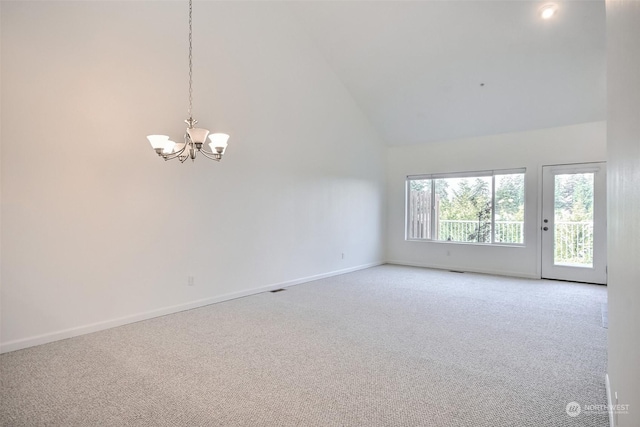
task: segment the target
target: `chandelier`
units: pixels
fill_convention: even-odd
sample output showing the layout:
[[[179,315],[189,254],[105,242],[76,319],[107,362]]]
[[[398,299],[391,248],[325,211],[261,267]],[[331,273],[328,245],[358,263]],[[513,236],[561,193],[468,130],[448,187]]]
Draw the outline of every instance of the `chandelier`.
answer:
[[[157,154],[166,160],[179,159],[183,164],[189,157],[194,161],[198,152],[211,160],[220,161],[226,149],[229,135],[222,133],[216,133],[210,134],[209,130],[201,128],[196,128],[197,121],[192,118],[192,85],[193,81],[192,60],[192,0],[189,0],[189,99],[188,118],[184,121],[188,126],[184,135],[184,142],[177,143],[169,139],[168,135],[150,135],[146,137]],[[203,146],[207,140],[207,135],[210,141],[208,144],[210,151]]]

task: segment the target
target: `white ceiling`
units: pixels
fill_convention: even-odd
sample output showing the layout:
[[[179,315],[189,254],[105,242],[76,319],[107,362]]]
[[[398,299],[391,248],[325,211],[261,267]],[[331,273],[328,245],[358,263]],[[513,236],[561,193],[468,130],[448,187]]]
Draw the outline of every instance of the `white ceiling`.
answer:
[[[292,2],[290,7],[337,75],[383,138],[391,145],[413,144],[558,126],[602,120],[606,118],[605,47],[605,1],[560,1],[558,14],[549,21],[542,20],[537,13],[542,1],[506,1],[324,1]]]

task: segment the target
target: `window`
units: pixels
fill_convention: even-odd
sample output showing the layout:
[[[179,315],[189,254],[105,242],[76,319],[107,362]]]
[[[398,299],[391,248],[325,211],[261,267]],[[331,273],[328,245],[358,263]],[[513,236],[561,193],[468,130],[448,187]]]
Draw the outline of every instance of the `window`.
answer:
[[[478,243],[524,244],[524,179],[525,169],[511,170],[408,176],[407,181],[407,222],[406,239],[411,240],[427,240]]]

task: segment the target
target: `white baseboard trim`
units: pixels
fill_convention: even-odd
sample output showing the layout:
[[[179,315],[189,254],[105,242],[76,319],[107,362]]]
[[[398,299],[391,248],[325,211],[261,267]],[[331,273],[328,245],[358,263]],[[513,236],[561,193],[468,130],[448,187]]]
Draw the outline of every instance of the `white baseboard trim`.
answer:
[[[606,395],[607,399],[608,411],[609,421],[610,427],[616,427],[615,424],[615,419],[613,411],[613,405],[609,378],[608,373],[605,376]]]
[[[472,268],[439,265],[427,263],[418,263],[395,260],[387,260],[386,263],[388,264],[418,267],[428,268],[451,271],[461,271],[475,273],[524,278],[529,279],[540,279],[539,275],[531,274],[527,274],[515,271],[499,270],[476,269]]]
[[[31,337],[0,343],[0,354],[74,337],[112,328],[153,318],[188,310],[212,304],[291,286],[343,274],[384,264],[384,261],[379,261],[324,273],[259,287],[198,300],[185,303],[103,321]]]

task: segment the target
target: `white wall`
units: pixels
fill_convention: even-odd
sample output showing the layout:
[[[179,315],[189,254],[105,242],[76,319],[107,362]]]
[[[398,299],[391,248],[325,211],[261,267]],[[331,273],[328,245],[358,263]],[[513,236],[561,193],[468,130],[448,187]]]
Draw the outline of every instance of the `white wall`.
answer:
[[[285,4],[277,2],[194,2],[194,116],[203,127],[232,134],[226,158],[220,164],[201,158],[185,164],[166,163],[155,155],[145,137],[151,133],[165,133],[181,139],[187,107],[187,8],[184,2],[2,2],[2,239],[1,340],[3,352],[248,293],[258,289],[378,263],[383,260],[385,149],[361,112],[291,16]],[[196,286],[187,287],[187,275],[194,275]]]
[[[640,218],[640,1],[607,0],[608,110],[608,180],[609,294],[609,326],[608,371],[612,402],[628,406],[628,414],[618,414],[617,427],[640,427]],[[617,392],[618,401],[614,400]]]
[[[541,169],[543,165],[602,161],[606,160],[606,127],[604,121],[586,124],[466,139],[414,146],[388,148],[388,193],[387,260],[393,263],[536,278],[540,278],[540,201]],[[445,242],[418,242],[405,240],[405,180],[407,175],[426,173],[440,173],[518,168],[526,167],[525,190],[525,247],[476,245]]]

